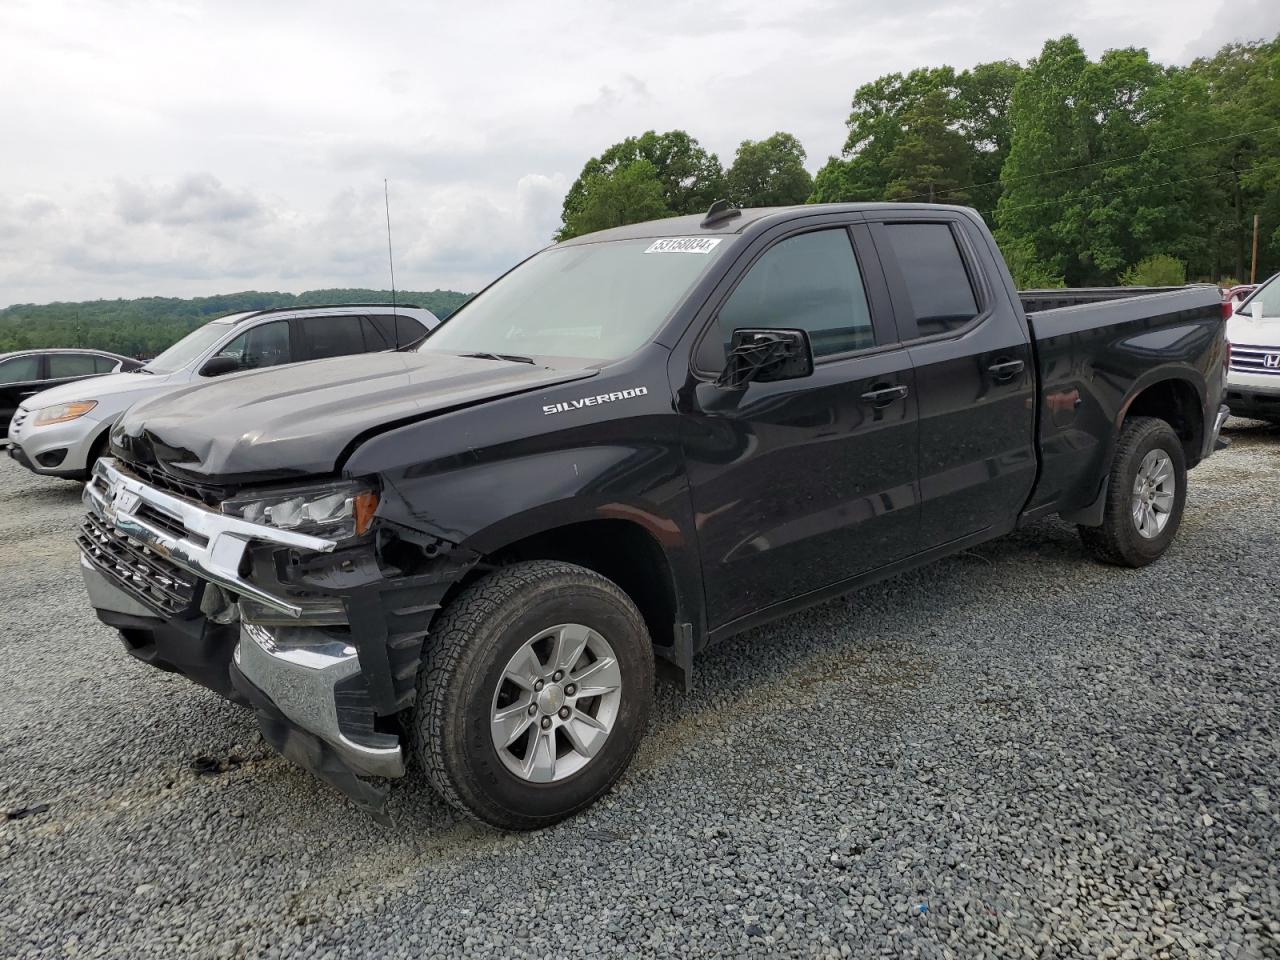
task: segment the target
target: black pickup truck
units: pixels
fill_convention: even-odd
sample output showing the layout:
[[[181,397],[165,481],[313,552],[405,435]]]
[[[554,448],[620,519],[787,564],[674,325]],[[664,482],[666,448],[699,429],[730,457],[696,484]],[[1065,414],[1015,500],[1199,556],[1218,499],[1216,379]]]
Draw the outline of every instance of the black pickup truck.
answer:
[[[1219,292],[1209,287],[1078,303],[1063,289],[1031,295],[1028,313],[982,220],[965,208],[872,203],[742,211],[719,203],[709,213],[611,229],[546,248],[501,277],[410,351],[338,358],[231,376],[137,406],[122,418],[84,496],[89,510],[79,536],[83,575],[99,618],[118,629],[130,654],[252,707],[267,742],[383,817],[387,784],[413,757],[447,801],[503,828],[541,827],[593,803],[622,775],[644,730],[655,687],[655,655],[689,676],[694,655],[709,644],[876,580],[1000,536],[1033,519],[1056,514],[1079,526],[1085,547],[1102,560],[1135,567],[1159,558],[1177,533],[1190,469],[1216,449],[1227,356]]]

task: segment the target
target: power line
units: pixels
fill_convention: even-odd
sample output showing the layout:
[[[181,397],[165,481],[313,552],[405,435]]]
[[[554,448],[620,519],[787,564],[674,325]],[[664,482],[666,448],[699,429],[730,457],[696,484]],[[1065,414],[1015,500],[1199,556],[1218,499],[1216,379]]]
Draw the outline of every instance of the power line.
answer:
[[[933,191],[933,195],[955,193],[990,185],[1006,184],[1104,165],[1138,159],[1146,156],[1177,151],[1237,138],[1257,135],[1280,130],[1280,123],[1270,127],[1207,139],[1154,150],[1150,150],[1129,156],[1119,157],[1066,167],[1010,178],[1006,180],[999,179],[953,188],[946,188]],[[925,192],[898,198],[896,202],[903,202],[915,199],[929,197],[931,193]]]

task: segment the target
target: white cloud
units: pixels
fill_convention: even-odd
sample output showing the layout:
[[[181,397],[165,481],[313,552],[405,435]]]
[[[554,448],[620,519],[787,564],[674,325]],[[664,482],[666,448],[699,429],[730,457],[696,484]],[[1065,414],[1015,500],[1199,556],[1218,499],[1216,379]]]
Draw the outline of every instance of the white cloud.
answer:
[[[1090,0],[1068,7],[1042,0],[978,0],[966,6],[940,0],[791,0],[660,0],[638,5],[562,0],[439,6],[396,0],[354,6],[341,0],[190,0],[7,0],[0,10],[0,128],[0,302],[338,286],[386,285],[382,179],[389,177],[400,287],[474,289],[547,242],[558,224],[560,201],[585,159],[623,137],[650,129],[685,128],[727,162],[740,141],[787,129],[802,139],[814,169],[843,144],[849,99],[857,86],[885,72],[941,62],[964,66],[987,59],[1032,57],[1046,38],[1074,31],[1094,56],[1109,46],[1146,45],[1159,60],[1180,62],[1235,37],[1275,34],[1280,6],[1251,0],[1206,17],[1202,0],[1170,0],[1159,5]]]

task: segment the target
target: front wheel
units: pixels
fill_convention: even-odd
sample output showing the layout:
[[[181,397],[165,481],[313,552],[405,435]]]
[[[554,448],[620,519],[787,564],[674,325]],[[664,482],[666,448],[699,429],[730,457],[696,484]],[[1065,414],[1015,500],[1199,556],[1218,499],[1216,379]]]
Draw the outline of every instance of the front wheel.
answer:
[[[611,581],[587,569],[556,561],[530,561],[499,569],[467,588],[442,612],[428,639],[419,673],[417,702],[409,722],[417,756],[434,788],[453,806],[506,830],[545,827],[586,807],[606,793],[626,768],[644,732],[653,694],[654,672],[652,645],[642,617],[628,596]]]
[[[1185,505],[1187,472],[1181,440],[1166,421],[1150,417],[1134,417],[1125,422],[1117,446],[1109,478],[1103,523],[1100,527],[1078,527],[1086,547],[1101,561],[1135,568],[1146,565],[1162,556],[1176,535]]]

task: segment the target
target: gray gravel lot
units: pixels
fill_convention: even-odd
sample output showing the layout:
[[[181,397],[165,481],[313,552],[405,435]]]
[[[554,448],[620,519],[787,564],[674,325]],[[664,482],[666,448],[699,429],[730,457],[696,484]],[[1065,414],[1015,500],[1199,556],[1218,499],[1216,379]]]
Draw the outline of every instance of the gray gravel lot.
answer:
[[[1169,556],[1141,572],[1101,567],[1086,559],[1072,528],[1051,522],[734,640],[699,661],[692,695],[663,684],[647,744],[617,791],[587,814],[538,834],[506,835],[460,818],[414,781],[393,789],[394,828],[383,829],[260,743],[251,715],[186,682],[131,661],[83,598],[71,534],[80,513],[77,485],[36,478],[0,462],[0,575],[4,662],[0,698],[0,876],[0,956],[495,956],[698,955],[949,957],[1280,957],[1280,429],[1233,420],[1234,446],[1194,472],[1183,529]],[[198,773],[197,757],[219,760],[222,773]]]

